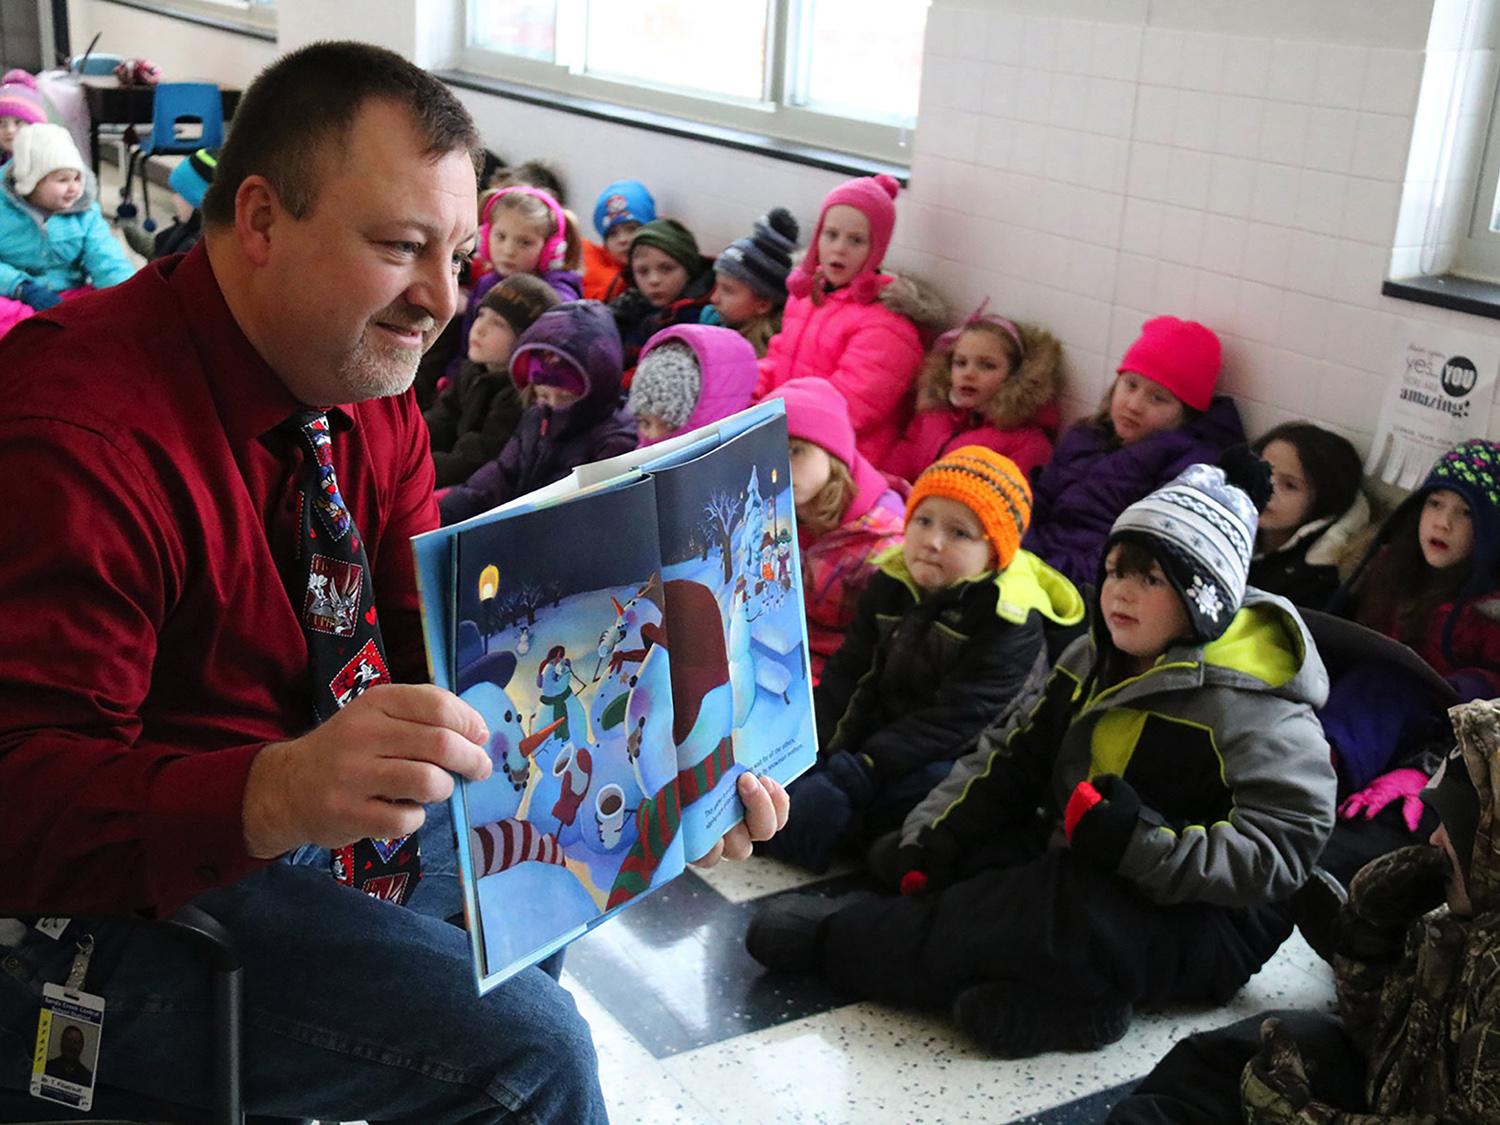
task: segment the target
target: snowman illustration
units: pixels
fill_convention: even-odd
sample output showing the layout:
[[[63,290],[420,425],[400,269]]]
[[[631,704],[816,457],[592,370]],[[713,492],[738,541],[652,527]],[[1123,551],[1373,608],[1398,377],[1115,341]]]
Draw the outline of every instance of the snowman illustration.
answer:
[[[756,685],[755,662],[751,644],[751,623],[754,618],[750,613],[748,583],[743,575],[736,582],[731,599],[727,640],[727,656],[734,701],[733,724],[736,729],[745,725],[755,700]]]
[[[572,663],[562,645],[554,645],[539,665],[536,679],[540,703],[551,711],[551,719],[563,721],[557,732],[558,739],[563,742],[585,736],[586,723],[581,706],[574,692],[574,680],[581,688],[585,683],[574,673]]]

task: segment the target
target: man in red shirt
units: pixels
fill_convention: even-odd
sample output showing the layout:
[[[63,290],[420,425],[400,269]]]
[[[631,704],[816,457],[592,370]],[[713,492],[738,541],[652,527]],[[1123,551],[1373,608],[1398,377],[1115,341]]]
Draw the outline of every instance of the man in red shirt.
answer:
[[[128,283],[31,319],[0,343],[0,683],[0,864],[0,1016],[0,1088],[24,1089],[42,982],[63,980],[77,937],[92,934],[96,950],[88,985],[109,1003],[98,1081],[173,1101],[208,1105],[205,982],[157,932],[117,916],[163,917],[193,899],[234,934],[245,962],[246,1107],[259,1114],[418,1121],[595,1120],[604,1116],[590,1034],[564,989],[535,969],[475,1000],[466,937],[449,924],[452,847],[443,815],[455,774],[479,780],[491,772],[481,716],[426,680],[409,537],[438,525],[426,431],[409,388],[421,353],[456,311],[456,271],[475,240],[477,132],[447,87],[391,53],[364,45],[323,43],[283,57],[246,91],[204,207],[205,239],[192,253],[151,264]],[[292,597],[309,454],[283,424],[309,406],[325,413],[339,489],[366,558],[389,676],[314,728],[309,642]],[[409,910],[351,892],[329,876],[326,848],[415,832],[430,815],[424,850],[429,872]],[[741,858],[786,820],[785,794],[774,783],[742,779],[747,817],[714,854]],[[24,923],[34,915],[73,915],[60,941]]]

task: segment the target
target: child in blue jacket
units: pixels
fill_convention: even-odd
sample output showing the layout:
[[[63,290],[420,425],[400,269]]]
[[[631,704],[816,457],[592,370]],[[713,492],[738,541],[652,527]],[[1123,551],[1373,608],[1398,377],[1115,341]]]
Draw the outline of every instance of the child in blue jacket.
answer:
[[[64,126],[36,123],[16,135],[14,155],[0,179],[0,293],[41,312],[56,305],[72,290],[112,286],[129,278],[135,270],[102,215],[97,202],[97,185]]]

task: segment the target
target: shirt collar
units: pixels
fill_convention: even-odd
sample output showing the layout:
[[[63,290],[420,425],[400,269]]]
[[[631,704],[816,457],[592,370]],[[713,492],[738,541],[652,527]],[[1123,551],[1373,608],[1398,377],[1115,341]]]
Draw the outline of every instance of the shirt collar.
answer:
[[[226,435],[235,446],[257,439],[306,406],[299,402],[244,334],[226,302],[207,255],[205,243],[201,241],[181,259],[164,261],[160,267],[177,299],[189,334],[200,358]],[[346,431],[355,425],[353,404],[338,404],[327,410],[333,428]]]

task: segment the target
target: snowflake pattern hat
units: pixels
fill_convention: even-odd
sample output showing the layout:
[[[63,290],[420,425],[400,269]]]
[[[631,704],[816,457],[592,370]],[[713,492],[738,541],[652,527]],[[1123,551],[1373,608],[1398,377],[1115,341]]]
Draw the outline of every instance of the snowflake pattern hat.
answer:
[[[1107,549],[1122,538],[1137,541],[1151,551],[1183,601],[1197,640],[1208,642],[1220,637],[1236,614],[1243,600],[1258,522],[1256,507],[1248,494],[1227,480],[1222,468],[1197,463],[1187,468],[1176,479],[1125,509],[1113,525]]]

